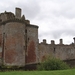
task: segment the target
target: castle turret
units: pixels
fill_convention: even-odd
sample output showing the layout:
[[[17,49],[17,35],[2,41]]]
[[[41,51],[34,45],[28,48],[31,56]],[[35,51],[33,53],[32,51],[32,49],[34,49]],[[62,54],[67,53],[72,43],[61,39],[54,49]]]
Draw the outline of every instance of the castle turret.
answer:
[[[20,8],[16,8],[15,13],[15,17],[19,19],[21,19],[21,9]]]

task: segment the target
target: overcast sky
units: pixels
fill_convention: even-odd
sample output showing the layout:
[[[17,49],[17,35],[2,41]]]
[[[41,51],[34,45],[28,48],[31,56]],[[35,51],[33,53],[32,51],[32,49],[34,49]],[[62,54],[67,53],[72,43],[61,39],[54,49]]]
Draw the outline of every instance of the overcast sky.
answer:
[[[59,43],[59,39],[63,38],[61,39],[63,39],[63,43],[65,44],[69,44],[73,42],[73,38],[75,35],[75,0],[0,0],[0,12],[4,12],[5,10],[9,12],[10,11],[14,13],[15,13],[15,7],[18,7],[22,9],[22,14],[24,14],[27,20],[28,19],[29,19],[32,25],[33,24],[38,25],[39,27],[39,39],[41,43],[42,39],[47,39],[47,41],[49,44],[51,40],[55,40],[55,43]]]

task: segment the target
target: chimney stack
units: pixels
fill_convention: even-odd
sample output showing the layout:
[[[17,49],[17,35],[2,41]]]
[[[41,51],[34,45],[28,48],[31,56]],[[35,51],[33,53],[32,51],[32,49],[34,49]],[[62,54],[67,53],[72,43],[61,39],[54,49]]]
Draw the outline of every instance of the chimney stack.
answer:
[[[21,19],[21,9],[20,8],[16,8],[15,11],[15,17],[19,19]]]

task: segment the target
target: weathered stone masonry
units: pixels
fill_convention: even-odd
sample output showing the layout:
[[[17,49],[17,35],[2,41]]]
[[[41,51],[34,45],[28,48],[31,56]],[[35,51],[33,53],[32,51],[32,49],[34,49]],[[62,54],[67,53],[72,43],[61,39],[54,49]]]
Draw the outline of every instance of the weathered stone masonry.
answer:
[[[21,14],[21,10],[20,8],[16,8],[15,13],[14,15],[12,12],[8,12],[4,11],[6,12],[0,14],[0,65],[15,66],[23,66],[31,64],[35,64],[39,63],[44,60],[45,60],[47,56],[50,56],[58,58],[62,60],[73,60],[71,61],[75,60],[75,37],[74,39],[74,43],[69,45],[65,45],[64,46],[63,41],[64,40],[60,39],[60,43],[59,44],[55,44],[54,40],[51,40],[51,44],[47,44],[45,39],[44,38],[43,42],[39,43],[38,38],[38,26],[30,24],[30,21],[25,19],[25,18],[24,14],[22,17]]]
[[[7,65],[16,66],[14,65],[19,66],[25,66],[27,64],[37,63],[38,61],[38,51],[37,53],[38,49],[38,26],[32,25],[31,26],[30,21],[25,19],[24,14],[21,18],[21,10],[20,8],[16,8],[15,15],[14,14],[10,12],[6,12],[5,10],[5,12],[0,14],[0,65]]]

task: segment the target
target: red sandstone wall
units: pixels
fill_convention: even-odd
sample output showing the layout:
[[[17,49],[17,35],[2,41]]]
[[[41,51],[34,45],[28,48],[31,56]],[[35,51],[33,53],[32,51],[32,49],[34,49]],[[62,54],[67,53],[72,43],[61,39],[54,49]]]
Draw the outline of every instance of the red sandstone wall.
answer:
[[[24,66],[25,64],[25,25],[21,23],[13,22],[9,22],[11,23],[7,23],[4,27],[4,37],[3,35],[4,39],[4,64],[7,65],[15,65]]]
[[[40,62],[45,60],[46,58],[51,56],[52,58],[54,55],[53,49],[54,50],[53,46],[51,46],[47,44],[39,44],[39,60]]]
[[[38,62],[38,28],[36,28],[33,26],[27,26],[27,45],[26,58],[26,64],[32,64]]]
[[[53,57],[63,60],[71,60],[75,59],[75,50],[74,45],[55,45],[47,44],[41,43],[43,44],[39,44],[39,58],[40,62],[45,60],[47,58],[45,57],[51,56],[49,57]]]
[[[27,48],[28,48],[27,51],[27,57],[26,55],[27,59],[26,63],[29,63],[36,62],[36,58],[35,47],[35,42],[32,40],[31,40]]]

